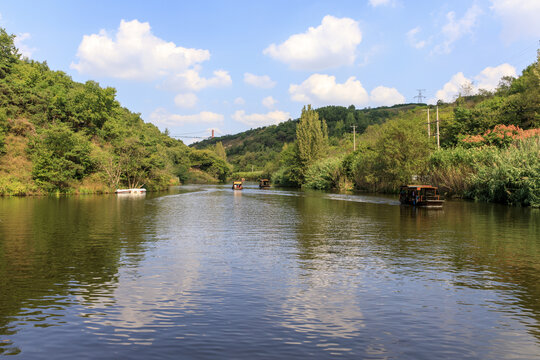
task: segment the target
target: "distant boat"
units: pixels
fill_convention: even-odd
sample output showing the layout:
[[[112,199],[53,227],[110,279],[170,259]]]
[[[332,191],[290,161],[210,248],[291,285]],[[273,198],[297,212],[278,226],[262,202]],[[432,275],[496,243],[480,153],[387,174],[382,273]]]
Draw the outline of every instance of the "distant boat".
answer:
[[[271,187],[270,182],[268,179],[260,179],[259,184],[259,188],[264,189],[270,188]]]
[[[438,192],[438,188],[430,185],[405,185],[400,187],[400,195],[399,200],[401,204],[413,205],[414,206],[430,208],[442,208],[444,201],[440,196]]]
[[[243,188],[243,182],[241,181],[234,181],[232,187],[233,190],[242,190]]]
[[[142,188],[132,188],[130,189],[118,189],[114,192],[117,194],[136,195],[141,195],[146,194],[146,189]]]

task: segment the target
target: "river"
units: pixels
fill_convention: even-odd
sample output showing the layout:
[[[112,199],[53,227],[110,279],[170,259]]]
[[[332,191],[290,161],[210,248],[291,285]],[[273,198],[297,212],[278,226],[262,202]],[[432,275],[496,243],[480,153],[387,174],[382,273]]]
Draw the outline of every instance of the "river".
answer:
[[[0,198],[0,354],[33,359],[114,358],[147,359],[179,358],[186,359],[288,359],[292,358],[419,359],[453,358],[468,359],[540,359],[540,210],[449,200],[441,211],[400,206],[395,197],[337,194],[272,189],[263,191],[250,184],[241,191],[232,191],[229,186],[208,186],[190,185],[140,197],[107,195],[62,197]]]

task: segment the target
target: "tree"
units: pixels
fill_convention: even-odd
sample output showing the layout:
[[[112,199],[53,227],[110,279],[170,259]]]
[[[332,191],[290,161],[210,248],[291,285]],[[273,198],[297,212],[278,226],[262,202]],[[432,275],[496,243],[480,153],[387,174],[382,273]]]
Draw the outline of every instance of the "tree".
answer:
[[[62,191],[67,189],[73,180],[80,180],[92,171],[94,167],[93,161],[90,156],[91,150],[91,143],[85,136],[80,133],[75,133],[65,124],[61,123],[52,125],[47,129],[41,131],[30,143],[30,150],[33,162],[33,166],[32,175],[38,185],[48,191],[58,190]]]
[[[6,32],[4,28],[0,28],[0,79],[3,79],[10,72],[13,65],[17,62],[20,57],[20,55],[17,48],[15,47],[14,42],[15,35],[12,34],[10,35]]]
[[[409,183],[413,175],[421,175],[426,167],[430,152],[434,149],[434,144],[425,134],[424,119],[396,119],[379,126],[373,133],[374,138],[370,141],[359,144],[359,150],[348,159],[351,163],[351,173],[357,188],[373,191],[393,191],[398,189],[400,185]]]
[[[226,152],[221,141],[220,141],[216,143],[215,148],[214,150],[218,157],[225,161],[227,161],[227,157]]]
[[[326,123],[324,120],[319,120],[319,114],[311,108],[311,104],[303,108],[300,120],[296,128],[296,160],[300,174],[297,174],[300,185],[303,181],[305,172],[310,165],[321,158],[327,148],[327,141],[328,139]]]
[[[216,178],[220,181],[224,182],[227,178],[231,172],[231,168],[229,164],[225,161],[217,156],[213,151],[208,149],[206,150],[192,150],[190,157],[191,162],[192,166],[197,168],[208,173]]]

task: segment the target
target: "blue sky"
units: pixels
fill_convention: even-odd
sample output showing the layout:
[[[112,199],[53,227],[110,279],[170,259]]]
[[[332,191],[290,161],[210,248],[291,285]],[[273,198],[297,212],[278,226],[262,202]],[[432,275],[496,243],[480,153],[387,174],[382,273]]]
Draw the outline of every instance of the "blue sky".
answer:
[[[115,86],[120,103],[173,135],[208,136],[211,128],[218,134],[229,134],[298,117],[304,105],[353,105],[360,108],[416,101],[417,89],[422,89],[429,103],[441,99],[450,101],[465,87],[474,92],[481,88],[492,90],[503,75],[516,75],[535,60],[540,38],[540,0],[421,1],[390,0],[340,1],[91,1],[14,1],[0,1],[0,26],[17,36],[17,45],[25,56],[41,61],[46,60],[52,69],[64,71],[77,81],[96,80],[103,86]],[[193,138],[183,138],[188,144]]]

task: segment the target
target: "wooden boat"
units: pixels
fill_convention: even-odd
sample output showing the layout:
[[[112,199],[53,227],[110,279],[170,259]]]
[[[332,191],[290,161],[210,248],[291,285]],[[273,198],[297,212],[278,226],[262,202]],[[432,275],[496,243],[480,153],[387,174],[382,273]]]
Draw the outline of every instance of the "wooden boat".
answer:
[[[234,181],[232,187],[233,190],[242,190],[243,188],[243,182],[241,181]]]
[[[259,188],[262,189],[266,189],[271,187],[269,179],[260,179],[259,184]]]
[[[413,205],[414,206],[430,208],[442,208],[444,201],[440,196],[438,192],[438,188],[430,185],[405,185],[400,187],[400,195],[399,200],[401,204]]]
[[[146,193],[146,189],[142,188],[133,188],[129,189],[117,189],[115,192],[115,194],[119,194],[136,195],[141,195]]]

